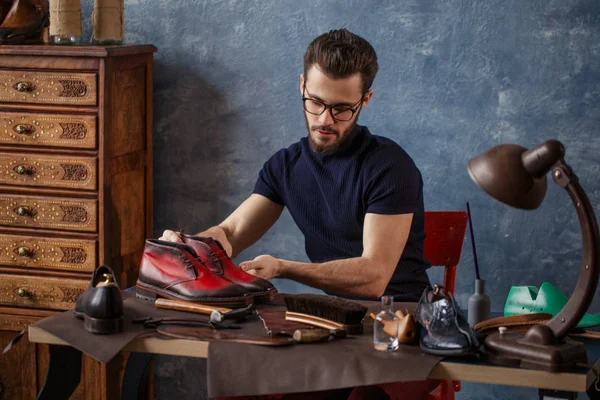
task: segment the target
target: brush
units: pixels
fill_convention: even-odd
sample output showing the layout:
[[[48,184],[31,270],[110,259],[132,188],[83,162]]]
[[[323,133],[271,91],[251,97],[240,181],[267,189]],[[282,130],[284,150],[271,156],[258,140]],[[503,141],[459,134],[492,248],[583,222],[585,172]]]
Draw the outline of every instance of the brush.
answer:
[[[285,316],[286,320],[298,322],[307,324],[331,330],[342,329],[350,335],[362,333],[363,329],[362,321],[368,309],[367,307],[359,303],[333,296],[314,294],[297,294],[295,295],[286,295],[284,299],[287,309]]]
[[[480,281],[480,276],[479,271],[477,255],[475,243],[475,239],[472,224],[472,220],[469,202],[466,202],[468,218],[470,235],[473,254],[474,263],[475,269],[476,279]]]

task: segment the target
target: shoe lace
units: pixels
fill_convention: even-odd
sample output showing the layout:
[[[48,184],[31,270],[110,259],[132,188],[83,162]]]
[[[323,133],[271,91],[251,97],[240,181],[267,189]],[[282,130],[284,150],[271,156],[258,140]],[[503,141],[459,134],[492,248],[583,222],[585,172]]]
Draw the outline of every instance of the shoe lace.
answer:
[[[192,257],[191,259],[187,259],[185,260],[186,268],[189,268],[194,266],[194,261],[197,261],[210,270],[210,271],[215,272],[220,272],[220,269],[215,267],[208,264],[199,257]]]
[[[225,259],[229,259],[229,257],[227,254],[224,250],[220,250],[215,252],[210,253],[210,254],[213,258],[213,260],[218,262],[219,261]]]
[[[186,258],[184,261],[186,268],[194,268],[194,262],[199,262],[206,267],[208,267],[208,265],[199,257],[193,257],[191,258]]]

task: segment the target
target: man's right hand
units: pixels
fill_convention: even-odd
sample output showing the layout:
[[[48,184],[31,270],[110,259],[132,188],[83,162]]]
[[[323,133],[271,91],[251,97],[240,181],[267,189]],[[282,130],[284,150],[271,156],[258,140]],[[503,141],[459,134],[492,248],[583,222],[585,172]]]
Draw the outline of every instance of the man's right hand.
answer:
[[[183,242],[179,235],[179,232],[174,231],[170,230],[165,230],[162,235],[159,239],[160,240],[166,241],[183,243]]]
[[[231,256],[232,252],[232,246],[227,238],[226,234],[221,228],[217,227],[212,227],[207,230],[197,234],[194,236],[210,237],[218,241],[223,247],[228,256]],[[183,241],[180,236],[180,232],[169,230],[165,230],[159,240],[183,243]]]

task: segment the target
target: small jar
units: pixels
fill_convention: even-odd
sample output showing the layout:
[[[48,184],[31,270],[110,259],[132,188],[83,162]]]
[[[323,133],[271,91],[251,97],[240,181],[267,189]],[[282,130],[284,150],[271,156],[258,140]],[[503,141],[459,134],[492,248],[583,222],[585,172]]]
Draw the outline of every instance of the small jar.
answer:
[[[50,28],[49,26],[50,43],[58,45],[76,45],[80,44],[81,32],[81,13],[80,0],[52,0],[50,3]]]
[[[374,322],[373,342],[375,350],[384,351],[394,351],[398,349],[399,345],[399,341],[397,336],[392,336],[386,332],[386,327],[390,324],[394,324],[397,319],[393,310],[394,300],[393,296],[381,296],[381,311],[376,316]]]

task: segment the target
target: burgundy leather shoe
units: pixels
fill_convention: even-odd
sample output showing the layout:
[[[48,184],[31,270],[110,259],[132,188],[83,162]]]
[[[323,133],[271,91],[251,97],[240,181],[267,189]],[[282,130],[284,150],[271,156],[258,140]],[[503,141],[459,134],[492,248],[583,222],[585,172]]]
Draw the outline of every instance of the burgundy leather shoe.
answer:
[[[4,20],[5,18],[8,14],[10,9],[11,9],[13,2],[13,0],[0,0],[0,25]]]
[[[232,308],[246,306],[252,303],[252,297],[245,288],[213,273],[204,263],[191,247],[184,244],[159,240],[150,239],[146,241],[139,272],[139,277],[136,283],[136,296],[148,300],[154,300],[158,297],[182,300]]]
[[[219,242],[209,237],[201,237],[184,234],[179,235],[186,244],[192,247],[210,269],[216,274],[247,289],[250,295],[254,298],[254,302],[265,302],[274,298],[278,293],[277,289],[267,280],[251,275],[234,265],[229,257]]]
[[[43,28],[49,26],[49,4],[48,0],[14,0],[10,9],[7,13],[0,27],[0,44],[29,44],[42,43],[42,38]]]

